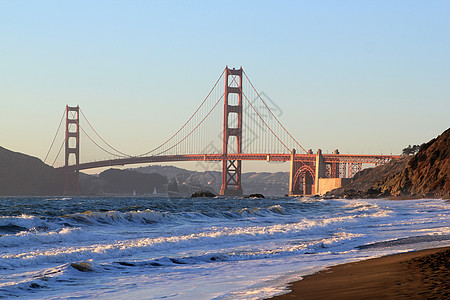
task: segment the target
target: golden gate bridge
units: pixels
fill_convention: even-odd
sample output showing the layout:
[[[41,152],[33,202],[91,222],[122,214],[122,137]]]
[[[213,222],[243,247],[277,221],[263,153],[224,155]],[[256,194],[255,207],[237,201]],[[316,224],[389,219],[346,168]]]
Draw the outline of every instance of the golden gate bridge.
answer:
[[[320,193],[320,186],[329,185],[328,178],[337,186],[361,170],[364,164],[379,165],[399,156],[389,155],[366,155],[340,154],[337,150],[332,154],[323,154],[319,149],[315,155],[311,150],[306,150],[286,129],[254,86],[243,69],[231,69],[226,67],[204,100],[186,122],[170,137],[156,148],[137,155],[130,155],[118,150],[105,140],[93,127],[79,106],[73,107],[67,105],[49,150],[44,160],[48,159],[65,118],[65,135],[53,162],[54,166],[64,147],[64,165],[57,168],[64,172],[65,180],[65,194],[80,194],[79,171],[88,169],[134,164],[187,161],[221,162],[222,178],[220,195],[239,196],[243,194],[241,181],[242,161],[290,162],[289,195],[308,195]],[[103,152],[109,155],[109,159],[81,162],[80,157],[80,133],[83,133],[90,142]],[[85,120],[87,126],[81,124],[80,117]],[[87,133],[90,129],[92,134]]]

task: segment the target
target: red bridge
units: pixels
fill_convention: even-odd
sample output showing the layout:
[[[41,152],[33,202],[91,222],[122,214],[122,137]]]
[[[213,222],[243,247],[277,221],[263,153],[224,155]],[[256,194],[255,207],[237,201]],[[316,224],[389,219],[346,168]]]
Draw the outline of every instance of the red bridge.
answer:
[[[57,134],[65,116],[65,137],[53,164],[55,163],[64,146],[64,166],[60,168],[65,172],[65,193],[79,194],[79,171],[101,167],[148,163],[190,161],[211,161],[222,162],[222,179],[220,195],[238,196],[243,194],[241,179],[242,162],[246,160],[276,162],[290,161],[289,195],[300,195],[321,194],[325,191],[341,185],[363,168],[363,164],[379,165],[399,156],[389,155],[360,155],[340,154],[336,149],[334,154],[322,154],[320,149],[315,154],[301,146],[280,122],[276,114],[276,104],[265,101],[255,88],[241,67],[237,70],[226,67],[207,96],[195,112],[179,130],[158,147],[139,155],[129,155],[118,150],[105,141],[95,130],[79,106],[73,107],[66,106]],[[84,133],[89,141],[112,158],[96,161],[80,162],[80,133]],[[80,121],[80,116],[84,117],[88,126],[84,129]],[[47,159],[57,136],[56,134],[45,160]],[[296,153],[295,148],[304,153]],[[88,134],[89,129],[95,134]]]

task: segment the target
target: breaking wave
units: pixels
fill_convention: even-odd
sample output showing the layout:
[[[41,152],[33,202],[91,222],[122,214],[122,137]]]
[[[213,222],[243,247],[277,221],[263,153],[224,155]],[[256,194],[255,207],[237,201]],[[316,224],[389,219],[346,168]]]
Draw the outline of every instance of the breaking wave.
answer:
[[[91,291],[101,290],[107,286],[108,292],[100,292],[100,297],[107,298],[110,290],[115,296],[126,288],[130,281],[141,280],[141,286],[152,287],[151,297],[170,297],[174,295],[166,286],[193,285],[205,282],[227,287],[240,285],[237,290],[226,289],[221,295],[233,299],[241,297],[238,291],[259,290],[276,274],[281,276],[298,269],[316,270],[322,266],[341,262],[346,259],[377,256],[402,247],[402,251],[427,243],[450,243],[449,204],[438,200],[415,202],[390,202],[379,200],[326,200],[302,198],[245,199],[241,198],[190,199],[172,199],[94,198],[75,197],[66,199],[56,198],[34,198],[14,199],[14,205],[27,208],[26,214],[19,214],[7,201],[0,203],[0,276],[0,298],[22,297],[55,299],[72,297],[74,292],[85,298],[97,296],[88,293],[86,287]],[[152,291],[163,290],[158,296]],[[281,287],[284,282],[276,283]],[[114,281],[114,286],[107,285]]]

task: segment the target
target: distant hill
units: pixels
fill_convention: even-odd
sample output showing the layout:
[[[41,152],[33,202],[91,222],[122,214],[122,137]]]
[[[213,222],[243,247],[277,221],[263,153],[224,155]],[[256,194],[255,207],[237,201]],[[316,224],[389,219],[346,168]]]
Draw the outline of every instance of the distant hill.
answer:
[[[422,145],[417,154],[406,156],[382,166],[363,170],[355,175],[354,180],[350,185],[327,193],[328,196],[333,195],[337,197],[357,198],[396,197],[450,197],[450,128],[438,137]],[[81,194],[96,195],[112,193],[123,194],[131,194],[135,189],[138,194],[152,193],[155,186],[160,193],[166,192],[168,182],[176,178],[180,188],[180,192],[187,194],[197,190],[209,190],[216,194],[220,192],[221,172],[216,171],[200,172],[187,170],[173,166],[150,165],[146,167],[124,170],[118,170],[110,169],[97,176],[88,175],[80,173]],[[61,172],[43,163],[40,159],[0,147],[0,196],[36,195],[63,195],[64,177]],[[242,174],[242,182],[245,194],[283,195],[288,192],[289,172],[250,172]]]
[[[129,170],[109,169],[99,174],[99,178],[105,182],[103,192],[108,193],[131,194],[135,191],[137,195],[152,194],[155,187],[159,192],[166,191],[168,181],[166,177],[162,175],[154,173],[152,174],[147,174]]]
[[[167,193],[167,182],[176,180],[178,184],[180,193],[184,195],[189,195],[198,190],[204,190],[219,194],[221,182],[221,172],[215,171],[200,172],[187,170],[173,166],[150,165],[146,167],[125,170],[111,169],[107,170],[97,175],[89,175],[80,173],[80,189],[82,195],[102,195],[106,194],[129,195],[136,191],[137,195],[151,194],[156,186],[157,193]],[[0,196],[55,195],[62,195],[64,191],[64,174],[60,171],[47,165],[37,158],[0,147]],[[258,173],[242,173],[242,182],[245,194],[260,193],[266,195],[283,195],[287,193],[288,187],[288,172],[272,173],[268,172]]]
[[[151,165],[132,169],[127,169],[130,170],[150,174],[159,174],[164,176],[171,182],[175,180],[178,183],[181,193],[185,195],[190,195],[194,192],[200,190],[207,190],[213,192],[214,194],[218,194],[220,190],[221,178],[221,173],[216,171],[211,171],[201,172],[188,170],[172,166]]]
[[[417,154],[403,157],[392,161],[385,165],[363,170],[355,175],[353,182],[348,186],[328,192],[327,196],[343,197],[350,198],[364,198],[397,197],[404,198],[419,197],[450,198],[450,129],[447,129],[438,137],[422,145]]]
[[[64,183],[64,178],[59,171],[43,163],[40,159],[24,154],[11,151],[0,146],[0,195],[4,196],[33,195],[59,195],[63,193]]]
[[[282,196],[288,193],[289,187],[289,172],[248,172],[242,174],[242,183],[244,190],[244,194],[255,194],[259,193],[265,195]]]
[[[179,176],[182,174],[186,174],[199,173],[201,172],[192,171],[173,166],[151,165],[147,165],[149,166],[135,168],[131,168],[128,170],[131,170],[143,173],[157,173],[167,177],[168,178]]]
[[[208,190],[218,195],[221,187],[221,172],[217,171],[209,171],[201,172],[188,170],[172,166],[151,165],[149,166],[132,169],[139,172],[148,173],[157,173],[166,176],[169,180],[176,178],[181,187],[186,186],[191,187],[191,191],[200,190]],[[289,176],[289,172],[278,172],[274,173],[268,172],[248,172],[242,174],[242,182],[244,194],[252,194],[259,193],[271,196],[280,196],[288,193]]]

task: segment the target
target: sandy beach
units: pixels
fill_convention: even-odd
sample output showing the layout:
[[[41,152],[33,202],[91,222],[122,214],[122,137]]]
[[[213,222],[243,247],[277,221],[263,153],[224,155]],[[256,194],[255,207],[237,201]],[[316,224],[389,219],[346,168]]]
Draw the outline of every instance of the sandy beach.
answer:
[[[303,280],[292,283],[289,287],[293,292],[272,298],[277,300],[300,299],[450,299],[450,247],[445,247],[411,252],[393,255],[357,262],[335,266],[312,275],[306,276]]]

